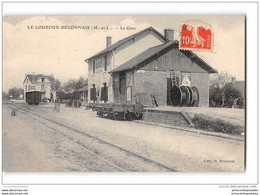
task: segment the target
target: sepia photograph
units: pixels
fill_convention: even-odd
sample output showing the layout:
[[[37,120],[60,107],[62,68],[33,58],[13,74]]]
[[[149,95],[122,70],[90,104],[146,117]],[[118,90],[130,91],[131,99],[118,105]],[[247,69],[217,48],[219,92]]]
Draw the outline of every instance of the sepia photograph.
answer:
[[[246,18],[244,14],[228,15],[223,14],[189,15],[79,15],[6,15],[2,17],[3,28],[2,95],[2,171],[7,173],[46,172],[230,172],[244,172],[246,168],[246,157],[245,144],[247,132],[246,123]]]

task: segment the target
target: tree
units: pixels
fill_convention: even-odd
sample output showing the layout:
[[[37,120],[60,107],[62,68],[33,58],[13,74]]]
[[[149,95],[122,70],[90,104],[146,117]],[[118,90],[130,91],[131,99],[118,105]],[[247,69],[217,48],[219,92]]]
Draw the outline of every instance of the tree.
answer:
[[[24,90],[22,88],[18,88],[14,87],[10,89],[9,88],[8,94],[9,98],[14,99],[20,99],[20,95],[24,94]]]
[[[227,106],[229,107],[233,105],[234,101],[236,98],[240,98],[241,96],[240,92],[232,86],[232,82],[234,78],[235,79],[233,76],[226,72],[220,72],[210,77],[209,96],[209,101],[211,106]]]
[[[215,87],[223,88],[221,87],[223,87],[228,83],[232,82],[232,78],[234,77],[227,72],[221,72],[219,73],[215,73],[217,74],[210,75],[210,86]]]
[[[224,106],[231,107],[233,104],[235,99],[241,98],[241,92],[233,87],[232,84],[233,83],[229,83],[225,85],[222,89],[222,93],[224,97],[225,101]]]
[[[52,86],[53,90],[59,90],[61,86],[61,84],[59,80],[58,79],[54,79],[54,82]]]
[[[215,86],[211,85],[209,88],[209,101],[211,106],[220,106],[222,103],[222,91],[220,87],[219,86]]]
[[[76,90],[78,90],[84,86],[88,84],[88,79],[83,79],[85,78],[81,77],[78,79],[71,79],[63,84],[62,87],[62,89],[66,92],[72,92]]]
[[[52,90],[56,90],[56,91],[60,89],[61,85],[61,82],[57,79],[55,79],[53,74],[51,74],[51,79],[53,82],[52,86]]]

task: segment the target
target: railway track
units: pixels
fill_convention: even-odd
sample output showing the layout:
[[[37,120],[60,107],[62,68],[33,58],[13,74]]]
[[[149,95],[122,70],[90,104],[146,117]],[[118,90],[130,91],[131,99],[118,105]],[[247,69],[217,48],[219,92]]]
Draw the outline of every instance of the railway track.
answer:
[[[20,105],[9,105],[9,107],[13,109],[17,109],[20,113],[24,114],[55,132],[55,133],[80,147],[84,149],[101,160],[109,164],[115,168],[120,171],[131,171],[136,170],[130,167],[126,168],[122,164],[112,157],[101,152],[96,150],[95,148],[92,148],[84,143],[91,143],[98,146],[106,151],[112,150],[118,153],[126,159],[127,159],[127,162],[133,162],[137,161],[143,165],[147,166],[152,167],[159,171],[169,171],[173,172],[177,171],[173,168],[143,156],[127,149],[104,140],[85,132],[79,130],[51,119],[34,112],[37,111],[31,108],[23,107]]]
[[[108,165],[113,167],[115,170],[119,171],[126,172],[127,170],[113,163],[113,162],[106,159],[92,151],[86,147],[85,148],[84,144],[78,143],[77,140],[76,140],[69,136],[67,136],[62,133],[61,132],[57,133],[57,128],[54,128],[49,125],[41,120],[39,120],[39,116],[35,117],[36,115],[30,112],[28,112],[29,110],[32,111],[32,109],[24,110],[26,109],[15,106],[8,106],[13,109],[17,109],[19,112],[20,113],[28,117],[28,116],[39,123],[46,127],[52,131],[56,133],[54,134],[57,135],[75,145],[81,148],[87,152],[88,153],[94,156],[99,160],[103,162],[108,164]],[[42,116],[41,118],[43,118]]]

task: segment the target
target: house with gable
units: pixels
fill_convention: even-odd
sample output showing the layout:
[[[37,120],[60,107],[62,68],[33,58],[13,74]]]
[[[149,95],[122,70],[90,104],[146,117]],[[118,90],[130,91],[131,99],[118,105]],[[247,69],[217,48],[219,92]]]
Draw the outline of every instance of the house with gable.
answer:
[[[173,69],[177,76],[178,84],[183,85],[181,84],[196,86],[199,92],[199,106],[208,106],[209,102],[209,74],[217,72],[213,68],[191,51],[185,50],[180,50],[178,41],[174,40],[174,30],[170,29],[164,29],[164,36],[152,27],[150,27],[123,39],[111,45],[111,37],[106,37],[106,48],[93,56],[85,60],[88,64],[89,93],[89,102],[120,103],[136,103],[136,94],[145,93],[151,93],[155,94],[158,105],[168,105],[168,96],[171,85],[171,78],[170,73]]]
[[[41,99],[42,99],[46,98],[50,100],[53,99],[54,87],[53,88],[54,80],[53,76],[49,75],[37,74],[26,74],[25,78],[23,82],[24,92],[24,99],[26,102],[26,92],[35,91],[40,91],[42,95]]]

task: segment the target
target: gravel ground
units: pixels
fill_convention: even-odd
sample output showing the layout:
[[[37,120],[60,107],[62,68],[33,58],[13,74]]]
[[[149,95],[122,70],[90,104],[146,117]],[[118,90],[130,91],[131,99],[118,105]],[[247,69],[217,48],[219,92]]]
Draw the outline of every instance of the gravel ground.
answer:
[[[4,123],[3,128],[3,170],[6,172],[47,172],[78,171],[107,171],[111,172],[120,170],[103,161],[82,148],[74,144],[66,138],[59,136],[59,135],[40,123],[34,122],[29,118],[18,112],[16,117],[11,117],[10,110],[4,107],[3,110],[3,119]]]
[[[55,127],[58,130],[83,144],[92,151],[127,171],[168,171],[165,169],[121,151],[94,141],[83,135],[85,133],[92,136],[132,152],[141,156],[169,167],[176,171],[186,171],[190,172],[203,171],[209,172],[214,171],[244,171],[244,142],[240,141],[198,134],[182,131],[172,128],[167,128],[125,121],[116,121],[97,117],[95,112],[89,111],[80,108],[67,108],[62,105],[59,113],[52,111],[52,104],[42,105],[33,107],[23,104],[19,104],[38,114],[78,130],[82,135],[72,132],[67,129]],[[72,143],[64,140],[46,127],[19,113],[17,117],[11,117],[9,107],[3,106],[3,163],[4,171],[119,171],[118,169],[104,162],[99,160],[94,156],[86,153],[83,149]]]

